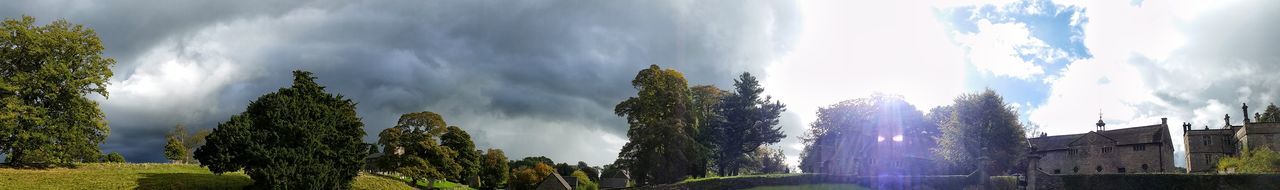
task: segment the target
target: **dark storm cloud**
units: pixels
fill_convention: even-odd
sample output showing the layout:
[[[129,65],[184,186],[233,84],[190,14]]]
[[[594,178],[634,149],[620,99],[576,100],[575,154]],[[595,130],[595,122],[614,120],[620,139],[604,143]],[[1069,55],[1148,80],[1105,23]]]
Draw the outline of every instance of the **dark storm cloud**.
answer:
[[[119,86],[103,104],[113,132],[103,149],[122,152],[132,161],[161,161],[162,134],[177,122],[197,128],[210,128],[234,114],[258,96],[288,85],[290,69],[312,70],[327,89],[356,100],[368,132],[367,141],[375,140],[377,132],[392,125],[399,114],[420,111],[440,112],[449,123],[471,131],[481,148],[502,148],[513,158],[543,154],[560,162],[585,160],[594,165],[611,163],[619,145],[600,140],[603,133],[625,138],[626,124],[612,112],[613,105],[636,92],[629,84],[635,73],[651,64],[681,70],[692,84],[714,84],[726,89],[740,71],[764,76],[763,68],[779,53],[787,50],[797,20],[794,6],[788,3],[719,1],[348,1],[232,2],[138,2],[84,3],[38,2],[0,8],[0,16],[32,15],[43,21],[61,18],[97,29],[107,48],[107,54],[119,61],[112,84]]]

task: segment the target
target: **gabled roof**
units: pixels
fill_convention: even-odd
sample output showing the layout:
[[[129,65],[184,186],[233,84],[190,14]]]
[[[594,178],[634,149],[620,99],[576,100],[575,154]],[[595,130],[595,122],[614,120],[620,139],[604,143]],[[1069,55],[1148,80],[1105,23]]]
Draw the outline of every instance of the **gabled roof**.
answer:
[[[1029,143],[1036,148],[1036,151],[1060,150],[1069,148],[1071,144],[1082,139],[1089,134],[1093,134],[1114,141],[1116,145],[1159,143],[1168,140],[1167,133],[1162,132],[1164,128],[1163,124],[1152,125],[1111,130],[1102,131],[1098,132],[1096,131],[1080,134],[1061,135],[1055,136],[1038,137],[1028,139]]]
[[[540,182],[536,189],[541,190],[572,190],[572,188],[566,180],[561,176],[557,173],[553,172],[545,178],[542,182]]]

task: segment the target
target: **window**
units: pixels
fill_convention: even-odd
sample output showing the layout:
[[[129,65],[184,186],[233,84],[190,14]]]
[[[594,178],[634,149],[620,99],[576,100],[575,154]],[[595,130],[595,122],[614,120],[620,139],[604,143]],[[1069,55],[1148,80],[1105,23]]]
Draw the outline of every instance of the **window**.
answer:
[[[1097,172],[1101,173],[1103,169],[1101,166],[1097,166],[1096,169]]]
[[[1134,145],[1133,147],[1133,151],[1143,151],[1145,150],[1145,146],[1143,145]]]
[[[1053,174],[1060,174],[1061,170],[1060,172],[1060,169],[1054,169],[1053,172]]]
[[[1143,171],[1144,172],[1148,172],[1148,168],[1149,168],[1147,164],[1143,164],[1142,163],[1141,168]]]
[[[1073,171],[1074,173],[1078,173],[1079,171],[1079,167],[1077,166],[1075,167],[1073,167]]]
[[[1112,147],[1103,147],[1102,149],[1102,153],[1110,153],[1112,149]]]
[[[1205,162],[1203,162],[1207,165],[1213,163],[1212,160],[1212,155],[1208,154],[1204,154]]]
[[[1205,136],[1203,140],[1203,144],[1205,145],[1209,145],[1211,140],[1211,136]]]
[[[1122,167],[1118,167],[1117,169],[1117,173],[1126,173],[1126,168]]]

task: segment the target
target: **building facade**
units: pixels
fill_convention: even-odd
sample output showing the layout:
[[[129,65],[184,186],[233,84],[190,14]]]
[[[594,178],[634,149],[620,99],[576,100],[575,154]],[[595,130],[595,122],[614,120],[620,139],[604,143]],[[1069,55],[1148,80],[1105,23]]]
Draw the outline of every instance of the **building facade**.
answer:
[[[1184,131],[1185,145],[1187,152],[1186,156],[1188,172],[1214,172],[1218,171],[1216,167],[1219,160],[1224,157],[1236,156],[1246,148],[1253,149],[1266,147],[1272,150],[1280,150],[1280,122],[1252,122],[1248,117],[1244,117],[1241,125],[1232,125],[1230,115],[1225,115],[1224,120],[1225,125],[1215,128],[1206,126],[1200,129],[1193,129],[1189,122],[1182,125]],[[1248,105],[1242,104],[1242,113],[1248,116]]]
[[[1040,157],[1037,169],[1050,174],[1091,174],[1114,173],[1147,173],[1176,171],[1173,161],[1173,147],[1166,117],[1162,118],[1160,124],[1111,130],[1107,130],[1104,122],[1100,119],[1097,123],[1097,129],[1088,133],[1052,136],[1045,134],[1038,137],[1028,139],[1032,149],[1030,154]]]

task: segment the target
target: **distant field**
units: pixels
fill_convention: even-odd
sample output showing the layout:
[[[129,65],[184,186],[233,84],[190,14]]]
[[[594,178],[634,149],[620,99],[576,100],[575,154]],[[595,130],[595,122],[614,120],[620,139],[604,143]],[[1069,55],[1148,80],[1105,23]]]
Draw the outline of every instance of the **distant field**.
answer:
[[[0,168],[0,189],[239,189],[252,183],[251,179],[242,173],[228,173],[221,175],[215,175],[205,168],[196,165],[174,164],[142,164],[96,163],[94,164],[82,164],[73,169],[61,168],[42,170],[16,169]],[[353,183],[353,189],[414,189],[404,183],[388,178],[362,174]]]

